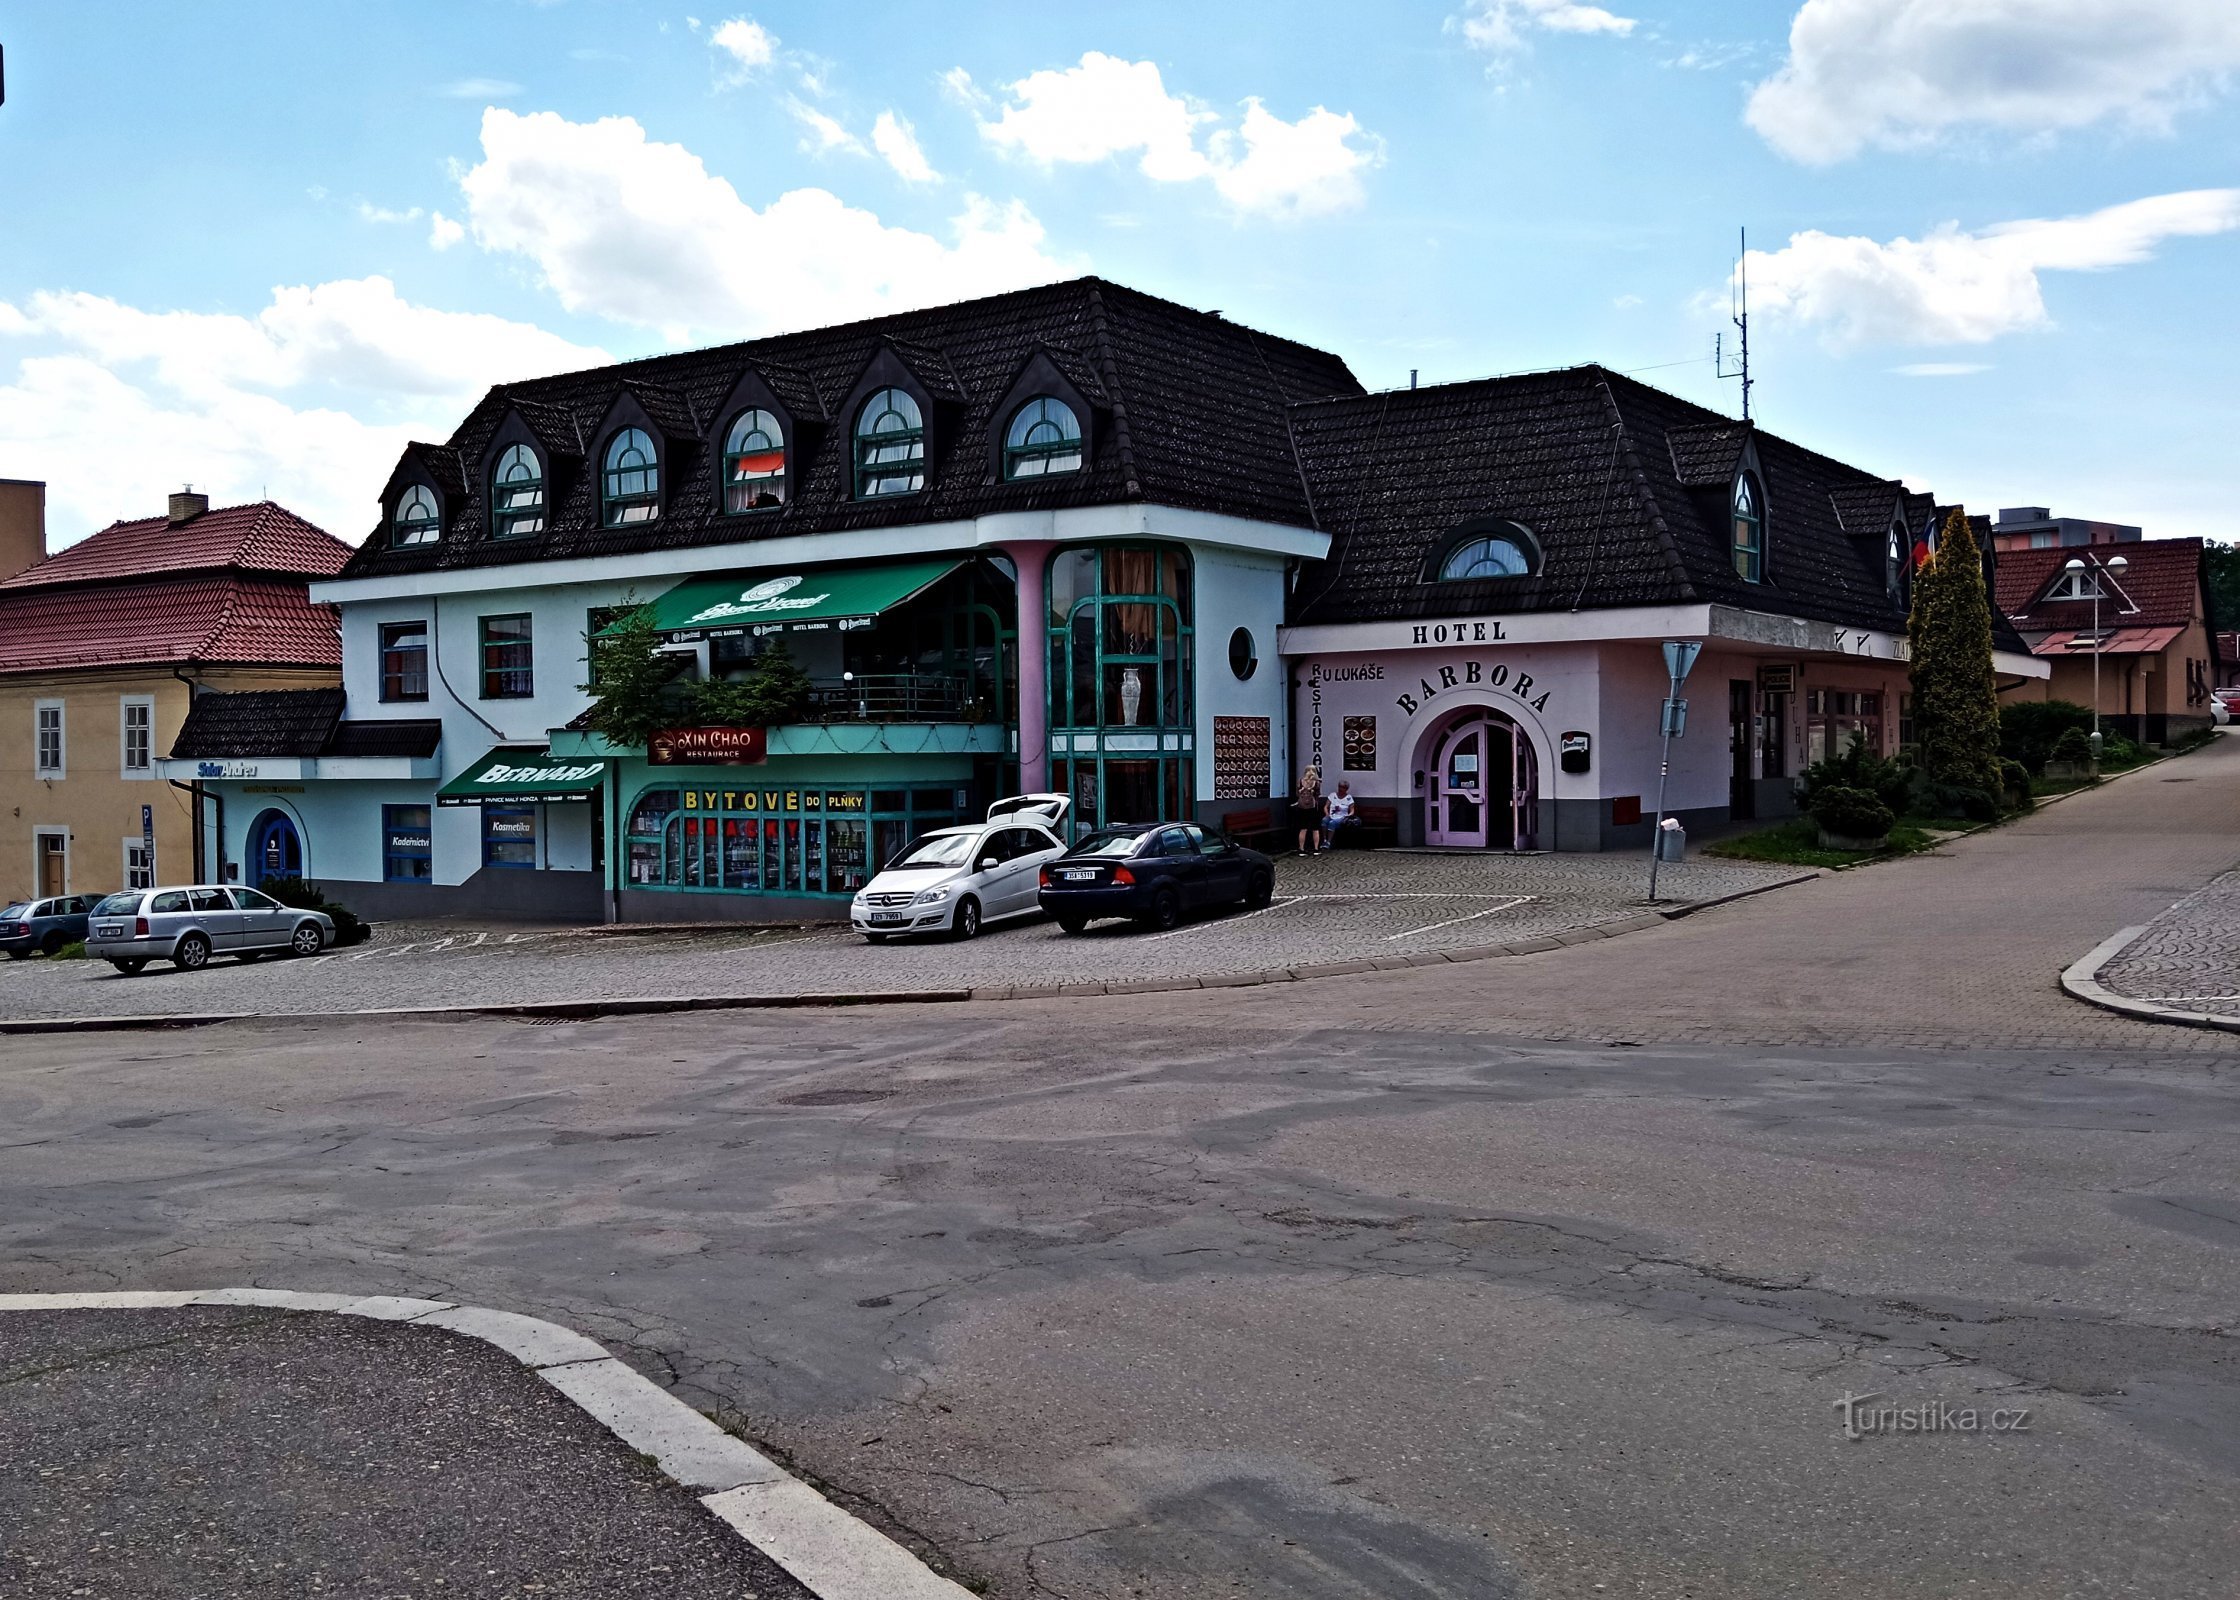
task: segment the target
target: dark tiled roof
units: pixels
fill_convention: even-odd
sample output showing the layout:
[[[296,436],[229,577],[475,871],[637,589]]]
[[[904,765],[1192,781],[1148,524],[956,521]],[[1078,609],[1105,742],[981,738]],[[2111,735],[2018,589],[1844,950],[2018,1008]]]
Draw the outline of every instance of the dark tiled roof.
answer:
[[[253,664],[339,667],[339,625],[334,608],[309,602],[304,581],[192,573],[134,582],[50,586],[17,591],[0,586],[0,673],[118,664]]]
[[[178,759],[208,759],[317,756],[341,717],[345,691],[337,688],[211,692],[196,695],[169,754]]]
[[[435,755],[442,735],[442,722],[433,719],[345,720],[338,723],[320,753],[325,756],[357,758],[425,758]]]
[[[658,428],[667,437],[674,440],[696,440],[705,430],[685,394],[665,386],[640,380],[622,386],[635,397]]]
[[[0,584],[0,592],[63,584],[80,584],[166,573],[242,571],[328,577],[340,571],[352,554],[350,547],[279,505],[268,501],[210,510],[176,527],[163,517],[121,521],[53,555]]]
[[[462,495],[466,486],[466,473],[456,450],[446,446],[415,442],[407,445],[405,454],[424,469],[445,496]]]
[[[2034,603],[2072,556],[2087,555],[2098,560],[2120,555],[2128,562],[2124,572],[2109,577],[2110,594],[2099,606],[2101,626],[2134,628],[2184,626],[2201,615],[2203,541],[2197,537],[2127,542],[2119,546],[2068,547],[2006,551],[1998,557],[1996,607],[2020,628],[2034,631],[2091,628],[2094,608],[2090,600]]]
[[[950,406],[950,426],[935,418],[926,491],[865,502],[851,499],[847,419],[834,419],[794,468],[793,498],[784,508],[735,517],[719,514],[713,448],[674,452],[668,459],[662,516],[656,522],[618,529],[598,525],[595,472],[569,474],[542,535],[492,544],[479,482],[445,504],[446,536],[435,544],[398,550],[370,540],[347,569],[352,577],[759,541],[766,538],[972,517],[988,513],[1143,500],[1311,527],[1286,418],[1288,403],[1361,392],[1346,365],[1335,356],[1091,277],[939,308],[570,374],[492,390],[446,443],[470,464],[477,462],[512,404],[542,440],[567,433],[567,453],[585,455],[598,441],[587,439],[625,382],[655,383],[684,396],[711,439],[730,419],[716,414],[750,367],[791,407],[805,393],[834,406],[852,389],[883,342]],[[991,470],[993,408],[1039,346],[1074,353],[1059,369],[1094,381],[1103,410],[1086,468],[1076,473],[1016,482],[999,482]]]
[[[1893,480],[1864,480],[1843,482],[1830,488],[1830,498],[1844,531],[1854,539],[1871,539],[1879,546],[1886,539],[1893,517],[1905,501],[1903,485]]]
[[[1294,600],[1295,621],[1315,622],[1709,601],[1897,633],[1906,627],[1902,606],[1885,588],[1882,548],[1849,537],[1831,496],[1868,489],[1894,497],[1887,481],[1598,367],[1592,366],[1300,406],[1294,420],[1324,526],[1334,537],[1331,559],[1303,575]],[[1543,549],[1542,572],[1531,578],[1426,585],[1421,576],[1461,523],[1482,515],[1513,519],[1530,529]],[[1763,475],[1768,535],[1767,580],[1748,584],[1732,568],[1729,484],[1747,441]],[[1716,480],[1701,481],[1713,459],[1726,462]]]

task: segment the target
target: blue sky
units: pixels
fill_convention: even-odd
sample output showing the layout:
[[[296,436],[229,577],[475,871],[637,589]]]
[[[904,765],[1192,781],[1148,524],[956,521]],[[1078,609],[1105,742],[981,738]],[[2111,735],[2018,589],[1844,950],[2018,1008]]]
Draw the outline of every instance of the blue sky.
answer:
[[[405,438],[443,436],[487,384],[599,360],[821,323],[1089,270],[1340,352],[1372,388],[1598,360],[1728,411],[1739,396],[1710,366],[1740,225],[1750,228],[1757,415],[1779,433],[1982,509],[2023,502],[2180,533],[2234,537],[2235,297],[2240,257],[2240,7],[2229,0],[1457,0],[1427,5],[761,6],[700,12],[611,0],[169,5],[81,2],[0,10],[8,80],[0,147],[0,475],[48,479],[54,542],[151,510],[182,480],[232,500],[268,492],[354,541]]]

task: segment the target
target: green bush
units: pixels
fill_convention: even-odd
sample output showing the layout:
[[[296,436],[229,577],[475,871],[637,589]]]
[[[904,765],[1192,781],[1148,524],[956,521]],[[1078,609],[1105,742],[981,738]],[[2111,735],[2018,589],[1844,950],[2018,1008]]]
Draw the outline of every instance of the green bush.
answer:
[[[2053,742],[2047,760],[2082,766],[2092,760],[2091,744],[2086,729],[2079,727],[2066,728]]]
[[[1995,822],[2003,812],[2000,799],[1987,791],[1964,785],[1936,784],[1929,787],[1926,798],[1928,808],[1938,816],[1955,817],[1979,823]]]
[[[314,886],[298,878],[266,879],[257,886],[265,894],[292,908],[319,911],[329,916],[335,924],[337,946],[355,945],[369,937],[370,929],[362,920],[346,908],[329,900]]]
[[[1799,798],[1804,809],[1810,812],[1819,794],[1830,787],[1865,791],[1895,813],[1907,811],[1913,798],[1914,769],[1904,757],[1885,759],[1871,753],[1863,734],[1855,734],[1841,751],[1807,768],[1799,783]]]
[[[2013,759],[2003,759],[2000,764],[2005,790],[2003,800],[2011,809],[2028,810],[2034,807],[2030,773],[2022,763]]]
[[[2032,775],[2041,774],[2054,744],[2066,730],[2088,730],[2092,721],[2090,709],[2069,701],[2051,700],[2043,702],[2023,702],[2002,706],[2000,714],[2001,755],[2021,763]]]
[[[1885,838],[1896,820],[1892,809],[1868,790],[1830,785],[1815,795],[1809,810],[1812,820],[1828,834],[1864,840]]]
[[[2120,733],[2106,732],[2103,736],[2102,759],[2104,764],[2122,766],[2134,764],[2146,757],[2146,751],[2144,747]]]

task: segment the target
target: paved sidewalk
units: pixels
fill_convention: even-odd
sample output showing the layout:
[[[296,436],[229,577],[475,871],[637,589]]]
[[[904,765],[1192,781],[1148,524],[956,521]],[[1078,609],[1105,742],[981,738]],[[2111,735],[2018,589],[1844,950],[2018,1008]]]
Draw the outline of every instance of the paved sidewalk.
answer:
[[[0,1592],[16,1600],[95,1595],[104,1600],[302,1600],[306,1597],[542,1597],[546,1600],[809,1600],[809,1592],[531,1371],[491,1346],[435,1328],[256,1309],[7,1311],[0,1326]]]
[[[2099,970],[2098,983],[2124,998],[2150,1002],[2188,1012],[2240,1019],[2240,869],[2222,875],[2162,913]]]
[[[642,929],[624,932],[399,924],[382,926],[373,942],[305,961],[219,962],[196,974],[156,966],[128,978],[98,961],[0,963],[0,1020],[192,1014],[280,1015],[361,1010],[716,996],[914,992],[1213,978],[1315,965],[1386,960],[1558,937],[1635,918],[1646,912],[1646,857],[1341,852],[1325,859],[1279,859],[1277,897],[1268,909],[1201,916],[1168,933],[1145,933],[1121,922],[1100,922],[1074,937],[1037,918],[990,929],[970,944],[915,940],[872,947],[843,927]],[[1717,899],[1794,879],[1799,868],[1700,859],[1664,869],[1660,902],[1678,905]]]

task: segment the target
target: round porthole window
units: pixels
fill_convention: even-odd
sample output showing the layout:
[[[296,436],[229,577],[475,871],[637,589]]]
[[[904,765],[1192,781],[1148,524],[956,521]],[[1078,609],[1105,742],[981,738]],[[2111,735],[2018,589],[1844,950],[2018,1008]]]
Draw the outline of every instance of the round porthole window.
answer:
[[[1239,627],[1233,633],[1229,642],[1229,662],[1236,679],[1247,680],[1253,676],[1257,666],[1257,656],[1255,644],[1251,633],[1248,628]]]

